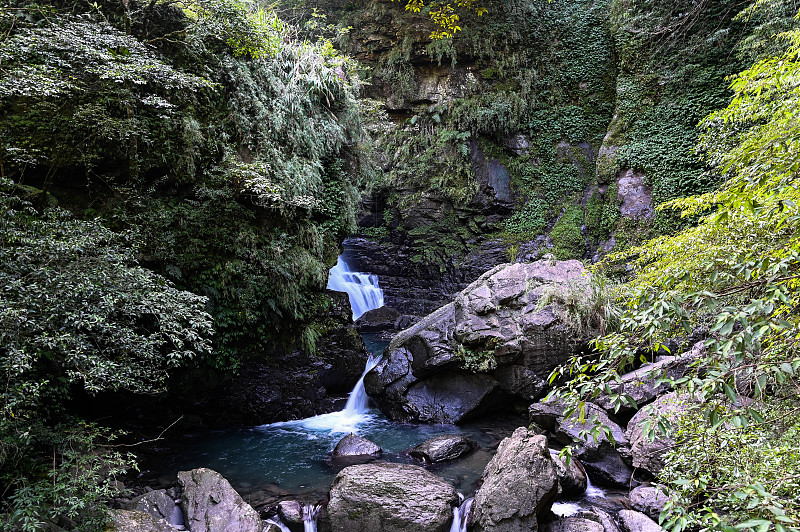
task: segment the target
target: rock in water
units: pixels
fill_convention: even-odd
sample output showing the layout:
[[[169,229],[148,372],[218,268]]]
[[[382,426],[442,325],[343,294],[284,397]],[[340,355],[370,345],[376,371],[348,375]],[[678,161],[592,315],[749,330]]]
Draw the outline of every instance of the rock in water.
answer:
[[[174,532],[177,530],[162,519],[157,518],[149,513],[137,510],[111,510],[111,524],[109,525],[108,532]]]
[[[458,501],[456,491],[451,485],[418,466],[392,463],[374,463],[347,467],[336,476],[331,487],[328,514],[333,532],[448,532],[453,515],[452,508]]]
[[[201,468],[178,473],[178,481],[182,488],[181,507],[184,513],[187,528],[193,532],[261,532],[263,525],[257,512],[245,502],[241,497],[219,473],[206,468]]]
[[[527,404],[539,397],[546,387],[546,381],[553,368],[566,361],[585,340],[579,337],[560,319],[556,302],[538,309],[539,300],[546,291],[587,290],[587,273],[579,261],[542,261],[531,263],[504,264],[491,269],[458,294],[454,302],[442,307],[396,336],[387,349],[384,360],[364,378],[366,389],[386,414],[395,419],[429,422],[456,423],[497,408],[508,406],[509,400]]]
[[[475,532],[529,532],[537,529],[539,515],[549,509],[558,492],[557,470],[550,455],[545,437],[521,427],[516,430],[511,437],[505,439],[500,443],[497,453],[488,464],[483,473],[483,483],[475,496],[473,511],[473,520]]]
[[[401,315],[398,311],[388,306],[383,306],[378,308],[366,311],[355,321],[355,325],[358,330],[364,332],[377,331],[381,331],[389,329],[394,329],[395,324]]]
[[[664,529],[644,514],[636,511],[628,510],[622,510],[619,514],[619,518],[622,528],[626,532],[663,532]]]
[[[337,457],[362,456],[374,456],[382,453],[381,447],[369,440],[352,433],[350,433],[341,439],[337,444],[332,453],[332,456]]]
[[[456,434],[457,435],[440,435],[425,441],[410,452],[411,456],[425,461],[431,463],[457,459],[475,449],[478,445],[476,441]]]

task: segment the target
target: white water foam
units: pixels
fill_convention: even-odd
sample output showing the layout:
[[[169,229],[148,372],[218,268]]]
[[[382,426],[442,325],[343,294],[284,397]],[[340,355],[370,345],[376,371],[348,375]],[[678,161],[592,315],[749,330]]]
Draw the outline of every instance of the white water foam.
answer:
[[[330,271],[327,288],[331,290],[347,293],[349,298],[354,320],[358,319],[365,312],[384,306],[384,301],[383,293],[378,284],[378,276],[371,274],[351,271],[341,255],[337,260],[337,264]]]
[[[551,509],[554,514],[561,517],[568,517],[574,515],[579,512],[585,509],[578,504],[573,502],[557,502],[553,504]]]
[[[474,500],[472,497],[462,501],[460,506],[454,507],[453,512],[454,516],[452,526],[451,524],[450,532],[466,532],[467,528],[469,513]],[[459,497],[462,498],[464,497],[459,492]]]

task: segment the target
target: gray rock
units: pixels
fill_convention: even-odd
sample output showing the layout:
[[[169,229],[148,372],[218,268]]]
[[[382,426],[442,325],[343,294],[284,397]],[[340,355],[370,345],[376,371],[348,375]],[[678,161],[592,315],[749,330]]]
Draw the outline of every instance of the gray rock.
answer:
[[[459,501],[455,490],[451,485],[418,466],[393,463],[375,463],[347,467],[337,475],[331,486],[328,513],[333,532],[447,532],[452,520],[452,507]]]
[[[288,501],[282,501],[278,503],[277,511],[281,521],[291,527],[294,525],[297,529],[297,524],[301,529],[303,526],[303,513],[301,504],[295,500]]]
[[[702,357],[706,351],[703,341],[696,343],[690,350],[678,356],[662,356],[654,363],[645,365],[638,369],[621,376],[621,383],[609,384],[614,393],[629,395],[640,407],[651,402],[657,397],[670,391],[672,387],[668,383],[655,384],[656,379],[663,376],[673,379],[677,379],[686,375],[691,363]],[[591,400],[612,414],[615,407],[607,394],[603,393]],[[619,405],[618,412],[625,413],[633,411],[632,406],[625,401]]]
[[[557,309],[552,305],[536,308],[541,296],[548,287],[581,288],[587,280],[583,266],[579,261],[543,261],[500,265],[488,271],[457,295],[454,302],[444,306],[394,337],[382,362],[365,377],[366,389],[386,414],[395,419],[428,422],[457,423],[474,416],[508,405],[509,399],[527,403],[542,395],[550,372],[569,357],[582,342],[558,317]]]
[[[657,519],[669,499],[667,495],[661,488],[654,486],[640,486],[635,488],[631,491],[629,496],[631,504],[634,509],[646,514],[653,519]]]
[[[376,309],[370,310],[361,315],[355,322],[356,328],[360,331],[378,331],[388,329],[393,329],[401,314],[395,309],[388,306],[383,306]]]
[[[258,513],[244,501],[241,497],[219,473],[206,468],[178,472],[178,481],[182,488],[181,508],[184,512],[187,528],[193,532],[261,532],[262,524]]]
[[[350,433],[341,439],[337,444],[332,453],[332,456],[337,457],[362,456],[367,455],[374,456],[382,453],[381,447],[369,440],[352,433]]]
[[[628,425],[628,437],[630,445],[633,466],[644,470],[655,476],[664,466],[663,456],[675,443],[674,439],[668,435],[658,437],[650,442],[641,424],[648,420],[656,420],[663,416],[671,422],[676,421],[681,415],[687,411],[692,401],[691,397],[687,395],[678,396],[674,391],[656,399],[651,405],[637,412]]]
[[[148,492],[132,500],[126,505],[126,509],[146,512],[157,518],[169,521],[174,513],[175,503],[173,498],[169,495],[165,489],[161,489]]]
[[[628,510],[622,510],[619,514],[619,519],[624,532],[662,532],[663,528],[644,514],[636,511]]]
[[[617,179],[618,200],[621,202],[620,209],[620,213],[624,216],[630,218],[651,218],[654,212],[653,208],[652,189],[645,185],[645,175],[632,170],[628,170],[620,173]]]
[[[454,435],[440,435],[425,441],[410,452],[411,456],[425,461],[431,463],[457,459],[475,449],[479,445],[473,440],[456,434]]]
[[[541,532],[604,532],[604,526],[595,521],[583,518],[575,517],[565,517],[543,525],[539,528]]]
[[[619,425],[612,421],[602,408],[591,403],[586,403],[586,420],[581,424],[576,411],[568,418],[564,417],[565,406],[555,401],[533,403],[529,408],[530,421],[551,433],[563,445],[579,444],[574,454],[579,459],[586,470],[603,485],[621,488],[629,488],[633,472],[623,459],[629,456],[629,443],[625,433]],[[596,439],[580,435],[581,431],[589,429],[592,425],[590,420],[595,415],[599,422],[610,429],[613,442],[603,433]]]
[[[585,492],[587,487],[587,476],[582,465],[577,459],[573,458],[570,462],[569,468],[566,464],[566,460],[559,457],[557,451],[549,450],[555,465],[559,484],[561,488],[561,495],[567,497],[572,497],[577,496]]]
[[[602,524],[605,532],[621,532],[619,527],[614,519],[604,510],[600,508],[592,506],[591,513],[595,514],[598,518],[598,522]]]
[[[483,482],[475,496],[473,508],[473,523],[475,532],[518,532],[536,530],[538,516],[549,509],[558,492],[558,480],[555,466],[548,450],[546,438],[524,428],[518,428],[511,437],[505,439],[500,443],[497,453],[485,468],[482,478]]]
[[[177,529],[168,524],[167,522],[154,516],[147,512],[136,510],[111,510],[111,522],[107,532],[176,532]]]

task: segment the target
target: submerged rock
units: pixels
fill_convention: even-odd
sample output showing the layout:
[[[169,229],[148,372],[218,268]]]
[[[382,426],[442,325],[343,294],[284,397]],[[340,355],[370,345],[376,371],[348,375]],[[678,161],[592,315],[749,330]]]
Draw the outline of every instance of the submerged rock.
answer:
[[[174,532],[178,530],[170,525],[165,521],[156,517],[145,511],[133,510],[124,510],[119,509],[111,511],[111,522],[107,531],[110,532]]]
[[[452,519],[452,508],[458,501],[457,493],[451,485],[418,466],[393,463],[374,463],[347,467],[336,476],[331,487],[328,514],[333,532],[448,532]]]
[[[351,432],[340,440],[332,452],[333,457],[371,456],[375,456],[382,453],[381,447],[369,440]]]
[[[485,468],[482,478],[483,483],[475,495],[473,510],[474,531],[479,532],[518,532],[536,530],[539,515],[548,510],[558,493],[557,469],[547,448],[547,439],[521,426],[511,436],[500,443],[497,453]]]
[[[458,294],[454,302],[440,308],[394,338],[388,347],[383,361],[365,376],[366,389],[386,414],[395,419],[428,422],[457,423],[494,409],[508,406],[509,401],[527,404],[539,397],[546,388],[546,380],[553,369],[568,359],[583,342],[561,319],[554,302],[539,309],[539,301],[546,291],[585,290],[587,279],[583,265],[577,261],[540,261],[532,263],[504,264],[489,270]]]
[[[178,473],[178,481],[182,488],[181,507],[184,513],[187,528],[192,532],[260,532],[263,527],[258,513],[244,501],[241,497],[219,473],[206,468],[201,468]]]
[[[425,461],[431,463],[457,459],[474,450],[479,445],[474,440],[455,434],[457,435],[440,435],[425,441],[410,452],[411,456]]]

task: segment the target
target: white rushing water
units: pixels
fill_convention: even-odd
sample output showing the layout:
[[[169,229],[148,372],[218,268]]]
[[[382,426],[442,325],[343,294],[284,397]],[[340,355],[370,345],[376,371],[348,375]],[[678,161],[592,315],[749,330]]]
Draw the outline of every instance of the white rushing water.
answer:
[[[453,522],[450,529],[450,532],[466,532],[467,528],[469,513],[474,500],[473,498],[468,498],[462,502],[460,506],[454,507],[453,511],[454,515]]]
[[[378,277],[373,274],[353,272],[343,258],[339,256],[337,263],[330,271],[327,288],[331,290],[347,293],[349,298],[353,314],[353,320],[357,319],[366,312],[384,306],[383,293],[378,284]]]
[[[317,532],[317,523],[320,506],[318,505],[304,504],[302,511],[304,527],[304,532]]]
[[[284,422],[284,424],[293,423],[299,423],[307,429],[320,430],[329,430],[335,433],[343,433],[356,432],[357,426],[368,419],[370,410],[369,405],[369,399],[364,386],[364,379],[367,373],[377,365],[381,358],[380,356],[370,355],[360,378],[351,392],[344,409],[340,411],[315,416],[294,422]]]

